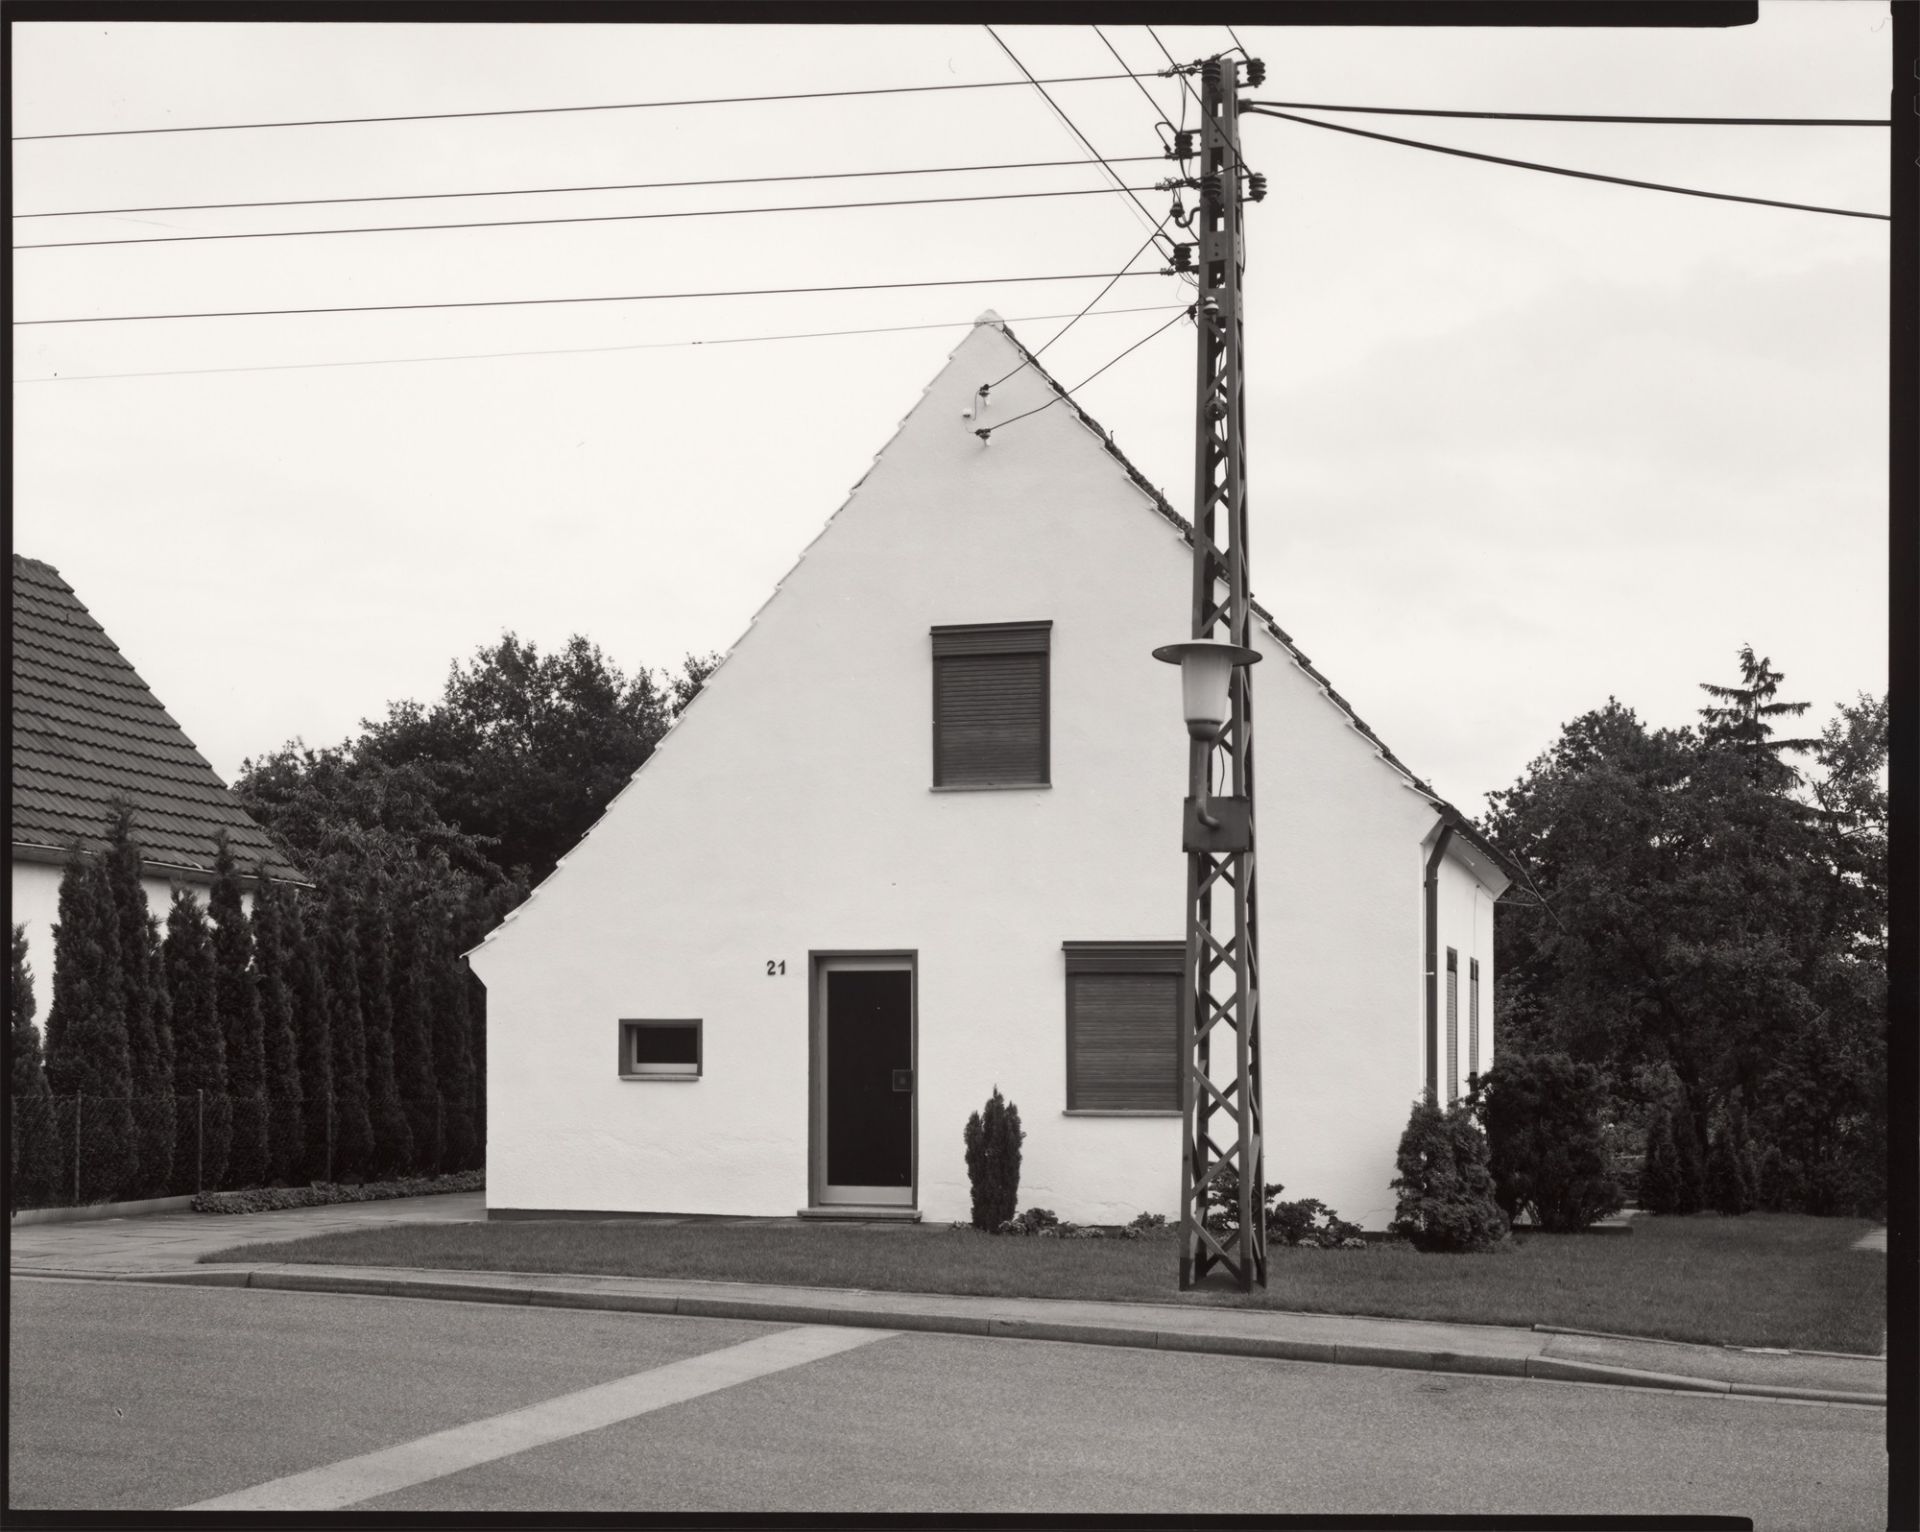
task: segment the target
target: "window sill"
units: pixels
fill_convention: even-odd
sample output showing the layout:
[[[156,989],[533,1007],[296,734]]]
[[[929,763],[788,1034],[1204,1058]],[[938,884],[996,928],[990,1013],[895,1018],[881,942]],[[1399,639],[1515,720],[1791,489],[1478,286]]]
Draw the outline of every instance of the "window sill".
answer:
[[[951,793],[1047,790],[1053,785],[1049,782],[1036,783],[976,784],[936,785],[930,786],[929,791],[935,793]]]
[[[703,1077],[699,1075],[671,1074],[622,1074],[619,1078],[623,1083],[678,1084],[692,1084],[699,1083]]]
[[[1183,1113],[1176,1109],[1076,1109],[1069,1108],[1062,1111],[1061,1115],[1071,1117],[1165,1118],[1181,1118]]]

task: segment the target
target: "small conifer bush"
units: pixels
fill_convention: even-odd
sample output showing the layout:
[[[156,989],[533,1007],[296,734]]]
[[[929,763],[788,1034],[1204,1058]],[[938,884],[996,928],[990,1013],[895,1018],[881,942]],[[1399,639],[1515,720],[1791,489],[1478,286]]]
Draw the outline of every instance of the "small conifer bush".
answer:
[[[1508,1221],[1494,1199],[1494,1183],[1488,1164],[1486,1141],[1463,1101],[1442,1112],[1430,1094],[1416,1100],[1397,1155],[1399,1174],[1390,1186],[1399,1194],[1395,1218],[1389,1227],[1423,1252],[1476,1252],[1496,1248],[1508,1234]]]
[[[982,1111],[971,1114],[964,1130],[965,1156],[971,1192],[971,1220],[974,1228],[994,1233],[1015,1216],[1024,1133],[1016,1106],[1006,1101],[996,1086]]]

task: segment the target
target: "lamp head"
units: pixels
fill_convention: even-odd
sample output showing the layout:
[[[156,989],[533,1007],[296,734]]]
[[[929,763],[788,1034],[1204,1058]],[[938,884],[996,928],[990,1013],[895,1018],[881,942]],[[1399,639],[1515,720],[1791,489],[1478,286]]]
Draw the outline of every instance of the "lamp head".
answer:
[[[1262,657],[1252,648],[1212,639],[1195,639],[1154,649],[1154,658],[1181,666],[1183,708],[1190,736],[1210,741],[1218,737],[1230,714],[1230,676],[1234,666],[1256,663]]]

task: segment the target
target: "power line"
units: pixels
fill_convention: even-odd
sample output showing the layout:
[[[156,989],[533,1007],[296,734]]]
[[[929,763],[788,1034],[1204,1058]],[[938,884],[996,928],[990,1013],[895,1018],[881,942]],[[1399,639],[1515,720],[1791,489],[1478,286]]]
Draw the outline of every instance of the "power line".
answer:
[[[1121,184],[1119,176],[1047,91],[1044,82],[1036,79],[991,25],[985,25],[987,32],[1040,93],[1047,103],[1088,151],[1106,167],[1109,175],[1117,185]],[[1138,196],[1129,191],[1129,195],[1150,227],[1159,228],[1159,224]],[[1172,243],[1169,239],[1166,243],[1170,254]]]
[[[289,308],[255,310],[67,317],[11,321],[18,326],[236,317],[254,317],[553,305],[802,294],[1083,280],[1160,275],[1159,272],[1090,273],[785,287],[781,288],[547,298]]]
[[[1064,389],[1056,393],[1043,404],[995,425],[976,429],[975,434],[985,441],[989,441],[994,432],[1044,411],[1064,398],[1071,400],[1075,394],[1117,363],[1191,313],[1193,305],[1189,305],[1171,319],[1135,342],[1070,389]]]
[[[1891,126],[1887,119],[1660,116],[1538,113],[1427,109],[1273,101],[1244,103],[1247,109],[1270,108],[1473,119],[1630,124],[1765,126],[1882,127]]]
[[[1165,110],[1154,100],[1137,74],[1133,76],[1135,85],[1156,115],[1157,121],[1165,123]],[[1129,67],[1114,45],[1097,24],[1092,26],[1092,30],[1123,70]]]
[[[122,215],[163,211],[224,210],[380,202],[691,188],[718,186],[1010,170],[1034,168],[1096,167],[1100,162],[1088,159],[794,174],[597,185],[247,201],[70,210],[14,214],[15,219]],[[1137,163],[1162,160],[1163,155],[1113,156],[1110,163]]]
[[[1233,44],[1242,54],[1246,58],[1251,60],[1253,56],[1241,41],[1231,26],[1223,24]]]
[[[983,387],[979,392],[983,395],[989,394],[992,388],[997,387],[1032,363],[1076,324],[1109,292],[1118,278],[1117,274],[1076,314],[1057,332],[1013,369]],[[1160,224],[1122,266],[1122,272],[1129,270],[1164,228],[1167,218]]]
[[[1724,193],[1614,176],[1498,156],[1384,134],[1295,115],[1250,102],[1248,110],[1302,124],[1464,158],[1576,178],[1685,195],[1842,216],[1888,221],[1890,215]]]
[[[238,123],[226,123],[15,135],[12,142],[160,134],[442,120],[757,103],[1016,87],[1029,83],[1046,84],[1087,83],[1127,78],[1123,75],[1091,75],[1053,78],[1043,82],[1014,80],[871,88],[569,106]]]
[[[1198,95],[1180,66],[1150,24],[1143,27],[1166,58],[1174,77],[1181,83],[1186,97],[1190,97],[1196,106],[1200,104]]]
[[[608,215],[592,215],[411,225],[261,231],[44,242],[12,246],[15,251],[215,241],[542,226],[859,209],[866,209],[1113,194],[1116,188],[1092,188],[914,198],[767,207],[669,211]],[[1122,186],[1116,190],[1131,192],[1136,189]]]
[[[14,379],[15,384],[209,375],[294,370],[310,370],[363,366],[400,365],[475,360],[614,353],[638,350],[716,346],[957,328],[977,323],[969,319],[945,322],[856,328],[819,332],[801,332],[573,348],[546,348],[506,352],[450,354],[418,357],[379,358],[213,368],[173,369],[107,374],[74,374]],[[1172,307],[1184,311],[1190,304],[1134,306],[1095,312],[1093,318],[1145,312],[1163,312]],[[1012,317],[1007,323],[1040,322],[1070,317],[1060,313]],[[1089,317],[1087,309],[1072,318]]]

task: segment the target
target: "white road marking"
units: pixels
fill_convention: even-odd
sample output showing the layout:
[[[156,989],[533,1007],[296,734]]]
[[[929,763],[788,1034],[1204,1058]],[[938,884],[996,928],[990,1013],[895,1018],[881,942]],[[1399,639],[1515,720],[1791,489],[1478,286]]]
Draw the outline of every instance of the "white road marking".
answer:
[[[183,1507],[187,1511],[268,1510],[335,1510],[596,1429],[887,1338],[899,1332],[835,1326],[804,1326],[785,1330],[394,1446]]]

